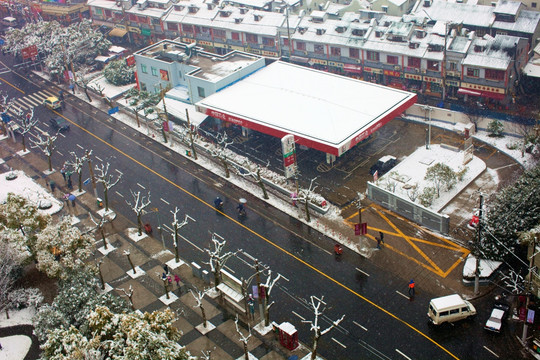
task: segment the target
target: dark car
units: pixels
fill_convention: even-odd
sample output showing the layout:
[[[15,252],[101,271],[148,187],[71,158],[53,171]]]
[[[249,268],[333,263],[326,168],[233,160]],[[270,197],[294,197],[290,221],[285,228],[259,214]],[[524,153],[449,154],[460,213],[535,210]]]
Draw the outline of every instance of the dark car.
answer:
[[[489,318],[484,325],[484,329],[494,332],[499,333],[501,330],[503,321],[506,317],[506,315],[509,309],[509,305],[501,303],[496,303],[493,308],[493,309]]]
[[[52,128],[59,131],[66,131],[70,129],[70,126],[68,122],[64,119],[60,117],[55,117],[50,119],[50,123]]]
[[[374,175],[376,171],[377,172],[379,177],[383,175],[391,169],[397,164],[397,160],[394,156],[388,155],[385,156],[381,157],[370,169],[370,175]]]

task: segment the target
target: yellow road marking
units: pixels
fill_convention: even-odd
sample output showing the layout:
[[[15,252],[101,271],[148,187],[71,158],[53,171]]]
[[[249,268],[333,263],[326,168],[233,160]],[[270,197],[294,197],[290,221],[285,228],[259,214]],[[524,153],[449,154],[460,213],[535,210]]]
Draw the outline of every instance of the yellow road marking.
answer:
[[[239,226],[271,245],[285,254],[296,260],[310,269],[339,286],[381,311],[391,317],[400,322],[444,351],[454,359],[458,360],[460,359],[444,347],[412,325],[352,289],[336,280],[322,271],[281,247],[228,215],[220,211],[221,214]],[[68,121],[88,134],[117,152],[158,177],[215,211],[215,208],[198,197],[147,166],[86,129],[66,117],[58,112],[54,110],[52,112]]]
[[[1,80],[15,89],[24,94],[27,94],[21,89],[20,89],[16,86],[12,84],[3,78],[0,78],[0,80]]]

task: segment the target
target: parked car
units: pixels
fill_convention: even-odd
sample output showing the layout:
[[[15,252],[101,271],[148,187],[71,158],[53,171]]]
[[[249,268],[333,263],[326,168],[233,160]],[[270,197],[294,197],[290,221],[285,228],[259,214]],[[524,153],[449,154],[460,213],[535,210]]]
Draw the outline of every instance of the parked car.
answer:
[[[469,301],[465,300],[458,294],[453,294],[432,299],[429,304],[427,315],[431,324],[436,325],[441,325],[445,323],[450,323],[465,319],[473,318],[477,312],[474,306]]]
[[[509,305],[500,303],[496,303],[492,311],[490,316],[484,325],[484,329],[490,331],[498,333],[501,331],[502,325],[503,320],[504,320],[509,309]]]
[[[370,175],[374,175],[377,170],[379,177],[383,175],[391,169],[397,164],[397,160],[395,156],[388,155],[381,157],[370,169]]]
[[[55,110],[61,108],[62,105],[60,100],[56,97],[54,96],[52,96],[47,98],[43,101],[43,105],[52,110]]]
[[[61,117],[55,117],[50,119],[50,123],[52,128],[59,131],[66,131],[70,129],[70,125],[69,124],[66,120]]]

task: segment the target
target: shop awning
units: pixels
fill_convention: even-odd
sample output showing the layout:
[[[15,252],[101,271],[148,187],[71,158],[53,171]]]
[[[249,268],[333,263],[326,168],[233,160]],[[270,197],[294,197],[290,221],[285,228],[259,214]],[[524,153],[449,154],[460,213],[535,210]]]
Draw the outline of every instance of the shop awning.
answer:
[[[345,64],[344,67],[344,71],[348,72],[357,73],[361,74],[362,72],[362,67],[357,65],[349,64]]]
[[[109,33],[108,35],[111,36],[118,37],[122,37],[126,35],[127,34],[127,30],[122,29],[118,28],[113,28]]]
[[[291,56],[290,59],[291,61],[299,63],[304,63],[304,64],[309,62],[309,59],[301,57],[295,56]]]
[[[463,88],[459,88],[457,92],[458,94],[467,95],[478,96],[482,96],[482,93],[479,91],[475,91]]]

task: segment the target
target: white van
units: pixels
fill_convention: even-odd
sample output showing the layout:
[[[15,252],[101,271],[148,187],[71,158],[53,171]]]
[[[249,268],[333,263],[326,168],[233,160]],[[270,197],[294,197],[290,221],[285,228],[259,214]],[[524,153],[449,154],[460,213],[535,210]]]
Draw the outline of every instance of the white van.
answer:
[[[9,27],[16,27],[18,24],[17,19],[13,17],[6,17],[1,20],[2,25]]]
[[[462,299],[460,295],[456,294],[446,296],[432,299],[429,304],[429,308],[427,314],[432,324],[437,325],[453,322],[472,317],[476,315],[476,309],[470,302]]]

